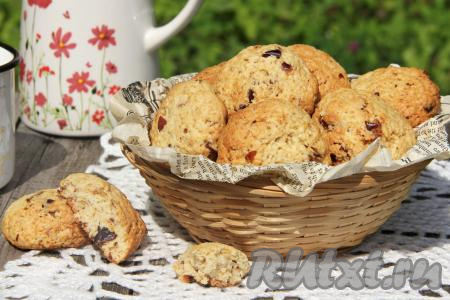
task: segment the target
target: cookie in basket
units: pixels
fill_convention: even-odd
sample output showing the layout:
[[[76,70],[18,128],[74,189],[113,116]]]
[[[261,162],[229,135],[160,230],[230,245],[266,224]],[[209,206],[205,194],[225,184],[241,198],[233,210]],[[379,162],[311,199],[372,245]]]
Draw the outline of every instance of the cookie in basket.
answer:
[[[313,117],[318,121],[324,130],[329,147],[329,155],[326,159],[328,163],[335,165],[350,160],[364,149],[377,138],[381,138],[381,143],[390,150],[393,159],[398,159],[416,143],[415,133],[413,129],[406,119],[381,99],[366,92],[356,91],[352,89],[340,89],[326,95],[320,102]]]
[[[216,65],[205,68],[193,77],[193,80],[205,81],[210,84],[215,84],[220,78],[220,73],[221,73],[226,62],[223,62]]]
[[[122,193],[114,186],[95,175],[82,173],[76,173],[70,175],[61,181],[59,191],[62,196],[67,200],[74,213],[75,218],[92,241],[95,247],[99,249],[104,257],[110,261],[117,264],[124,260],[129,256],[137,249],[147,233],[147,229],[138,212],[134,210],[126,196]]]
[[[380,68],[367,73],[352,81],[352,88],[358,90],[367,91],[379,97],[385,101],[405,117],[414,128],[440,112],[440,94],[438,86],[432,82],[425,71],[416,68],[391,66],[386,68]]]
[[[2,224],[2,231],[5,239],[15,246],[22,249],[34,249],[38,250],[76,247],[80,247],[89,244],[89,240],[77,223],[71,209],[67,203],[58,193],[56,189],[46,189],[22,197],[12,203],[6,211]]]
[[[287,47],[297,54],[303,61],[318,81],[320,98],[324,97],[327,93],[340,88],[349,88],[350,84],[345,69],[332,57],[327,53],[309,45],[301,44],[297,44]]]
[[[224,244],[213,242],[209,242],[191,246],[185,253],[180,256],[173,266],[175,272],[180,280],[186,283],[194,281],[206,286],[211,286],[224,288],[239,284],[243,278],[247,275],[250,269],[250,264],[246,255],[237,249]]]
[[[324,139],[319,125],[303,110],[290,102],[274,100],[266,100],[255,104],[231,115],[227,125],[224,129],[219,140],[218,163],[265,165],[279,163],[297,163],[309,161],[322,162],[327,152],[327,145]]]
[[[243,109],[251,104],[269,99],[275,99],[279,101],[289,101],[295,105],[300,106],[311,115],[314,110],[315,104],[318,99],[318,86],[317,81],[300,58],[293,52],[285,47],[275,44],[261,46],[259,45],[249,47],[243,50],[224,65],[220,74],[220,79],[213,85],[216,93],[224,102],[229,113]]]
[[[165,147],[173,147],[182,153],[196,155],[203,155],[208,157],[214,161],[217,157],[217,141],[221,131],[225,125],[227,117],[227,112],[225,107],[221,100],[219,100],[208,83],[195,80],[190,80],[176,85],[169,91],[166,97],[162,102],[154,118],[150,131],[150,138],[152,146]]]

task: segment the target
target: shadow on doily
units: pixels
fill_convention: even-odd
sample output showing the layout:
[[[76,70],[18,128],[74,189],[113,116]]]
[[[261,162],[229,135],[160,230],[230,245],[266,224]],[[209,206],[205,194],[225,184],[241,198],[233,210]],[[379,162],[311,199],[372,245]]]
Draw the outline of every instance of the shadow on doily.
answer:
[[[152,216],[154,221],[167,233],[172,235],[177,238],[181,239],[189,243],[193,243],[193,240],[186,230],[173,218],[167,210],[155,196],[151,195],[147,210]]]
[[[350,250],[350,253],[357,254],[368,254],[373,248],[380,248],[386,251],[393,250],[399,250],[407,252],[414,252],[418,253],[434,247],[442,247],[443,245],[450,244],[450,233],[448,230],[450,222],[450,182],[447,177],[441,174],[447,167],[448,161],[444,163],[441,170],[435,166],[425,169],[412,188],[408,198],[403,201],[401,206],[376,233],[370,236],[360,245]]]

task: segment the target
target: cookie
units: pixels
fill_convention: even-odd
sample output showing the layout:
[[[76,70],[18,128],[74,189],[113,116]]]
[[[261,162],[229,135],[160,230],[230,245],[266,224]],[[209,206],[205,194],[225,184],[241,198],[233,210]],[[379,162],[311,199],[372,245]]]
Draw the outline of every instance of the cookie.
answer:
[[[71,209],[65,200],[59,196],[56,189],[48,189],[24,196],[12,203],[6,211],[2,223],[2,231],[5,239],[18,248],[25,249],[34,249],[38,250],[76,247],[80,247],[88,244],[91,242],[78,225],[75,219]]]
[[[357,90],[366,91],[381,98],[406,118],[414,128],[440,112],[440,94],[438,86],[432,82],[425,71],[416,68],[391,66],[386,68],[380,68],[367,73],[352,81],[352,88]]]
[[[394,159],[398,159],[409,149],[416,143],[416,137],[413,129],[406,119],[381,99],[366,92],[356,91],[352,89],[340,89],[326,95],[320,102],[313,117],[317,120],[324,130],[329,147],[329,153],[328,162],[334,165],[350,160],[365,149],[371,143],[377,138],[381,138],[381,143],[390,150],[391,154]]]
[[[237,249],[221,243],[209,242],[191,246],[185,253],[180,256],[173,266],[175,272],[180,280],[186,283],[194,281],[204,285],[224,288],[236,285],[238,285],[247,274],[250,268],[250,264],[245,254]]]
[[[168,93],[166,97],[162,102],[159,109],[154,117],[150,131],[150,138],[152,146],[165,147],[173,147],[179,152],[186,154],[199,155],[203,155],[215,161],[217,154],[217,141],[221,131],[225,125],[227,117],[227,111],[222,101],[218,99],[208,84],[205,82],[191,80],[175,85]]]
[[[332,57],[324,51],[317,49],[309,45],[301,44],[297,44],[287,47],[294,52],[300,57],[317,80],[319,88],[319,94],[321,99],[328,93],[340,88],[350,88],[350,83],[348,79],[347,74],[343,67]]]
[[[320,127],[305,111],[290,102],[274,100],[266,100],[255,104],[231,115],[228,123],[219,139],[219,145],[218,162],[244,165],[248,164],[259,165],[282,163],[297,163],[309,161],[322,162],[327,152],[327,146],[322,134]]]
[[[80,223],[81,227],[87,234],[93,243],[109,261],[117,264],[124,260],[129,256],[137,249],[147,233],[146,225],[141,218],[138,212],[134,210],[130,203],[124,194],[119,191],[116,187],[96,176],[91,174],[79,173],[70,175],[61,181],[59,191],[62,196],[67,200],[74,213],[75,219]]]
[[[216,93],[222,100],[225,104],[229,113],[243,109],[251,104],[269,99],[274,99],[280,101],[287,101],[301,107],[311,115],[314,110],[315,104],[318,99],[318,86],[317,81],[300,58],[292,51],[280,45],[273,44],[261,46],[260,45],[248,47],[224,64],[219,78],[213,86]]]
[[[218,64],[204,69],[198,73],[193,77],[193,80],[205,81],[210,84],[215,84],[220,77],[220,74],[226,62],[223,62]]]

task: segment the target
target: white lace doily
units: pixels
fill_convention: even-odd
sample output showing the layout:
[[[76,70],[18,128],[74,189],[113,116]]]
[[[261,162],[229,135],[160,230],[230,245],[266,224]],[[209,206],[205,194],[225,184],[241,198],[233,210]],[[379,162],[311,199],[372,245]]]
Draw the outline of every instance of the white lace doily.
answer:
[[[168,214],[158,201],[154,199],[144,180],[122,155],[117,144],[110,144],[110,134],[106,134],[100,139],[104,152],[97,165],[89,166],[86,171],[100,175],[119,188],[127,195],[135,208],[141,211],[144,220],[148,227],[148,238],[134,255],[120,266],[108,263],[100,257],[99,253],[90,246],[79,249],[68,249],[49,252],[29,251],[19,259],[6,263],[4,272],[0,272],[0,298],[59,299],[222,299],[252,299],[258,297],[273,299],[328,299],[332,298],[346,299],[389,298],[404,299],[434,297],[450,298],[450,161],[432,162],[422,174],[414,186],[408,199],[404,201],[400,210],[374,235],[368,238],[363,244],[344,255],[347,259],[366,258],[369,251],[375,248],[384,249],[384,267],[379,273],[379,277],[392,274],[393,264],[398,258],[411,258],[413,262],[420,258],[427,258],[431,263],[438,262],[443,266],[442,288],[432,291],[425,287],[419,290],[413,290],[408,284],[400,290],[364,289],[360,291],[354,291],[350,289],[338,290],[334,288],[309,290],[303,286],[291,291],[271,291],[263,284],[255,290],[247,289],[244,281],[237,287],[223,289],[202,287],[196,284],[185,284],[177,280],[171,266],[177,256],[183,252],[192,241],[186,232]]]

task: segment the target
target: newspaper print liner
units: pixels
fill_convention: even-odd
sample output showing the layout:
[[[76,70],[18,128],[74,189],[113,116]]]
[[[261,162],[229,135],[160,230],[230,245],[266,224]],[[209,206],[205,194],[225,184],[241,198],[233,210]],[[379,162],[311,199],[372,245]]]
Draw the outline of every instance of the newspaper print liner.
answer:
[[[322,182],[347,176],[357,173],[372,171],[392,171],[430,158],[443,159],[450,158],[450,147],[445,125],[450,119],[450,96],[442,97],[442,113],[417,127],[418,143],[399,160],[393,161],[388,150],[381,145],[379,139],[375,140],[367,149],[348,162],[332,167],[314,162],[278,164],[263,166],[247,166],[223,164],[216,163],[203,156],[178,153],[172,148],[151,147],[148,135],[148,128],[153,116],[169,89],[177,83],[191,79],[196,74],[192,73],[177,76],[166,79],[157,79],[148,82],[144,81],[133,83],[112,98],[110,102],[110,109],[119,124],[113,130],[112,136],[117,141],[126,145],[138,156],[148,161],[167,162],[173,174],[186,179],[236,183],[250,176],[257,175],[269,175],[272,181],[287,193],[298,196],[304,196],[311,192],[315,185]],[[349,77],[354,78],[355,74]]]

